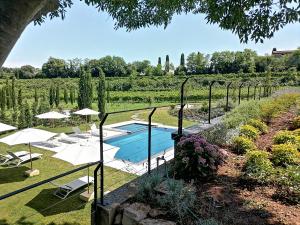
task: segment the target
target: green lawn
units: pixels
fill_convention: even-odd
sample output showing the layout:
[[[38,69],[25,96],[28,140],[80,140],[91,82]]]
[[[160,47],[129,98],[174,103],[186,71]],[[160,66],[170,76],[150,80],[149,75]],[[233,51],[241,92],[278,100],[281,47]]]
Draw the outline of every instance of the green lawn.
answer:
[[[56,187],[51,184],[47,184],[9,198],[0,202],[0,225],[11,224],[29,225],[32,224],[50,224],[54,225],[67,224],[90,224],[90,203],[84,203],[78,198],[79,193],[76,193],[67,200],[62,202],[52,194]],[[10,192],[34,183],[75,168],[75,167],[68,163],[51,157],[54,153],[36,148],[32,148],[33,152],[42,153],[44,158],[33,162],[34,167],[40,170],[41,174],[37,177],[27,178],[23,176],[24,171],[29,170],[29,163],[17,168],[12,168],[0,167],[0,195]],[[136,176],[107,167],[105,169],[105,191],[113,189],[135,178]],[[137,111],[110,115],[107,120],[106,124],[115,123],[130,120],[134,114],[140,119],[146,120],[149,110],[145,111]],[[162,124],[177,126],[177,118],[169,115],[167,108],[157,109],[152,122],[164,123]],[[5,154],[7,150],[17,151],[22,150],[27,150],[28,147],[24,145],[9,147],[4,144],[0,144],[0,154]],[[67,182],[79,177],[87,174],[87,169],[58,180],[55,182],[61,184]],[[71,132],[71,126],[53,128],[40,126],[40,128],[55,132]],[[82,124],[79,128],[84,129],[86,125]],[[185,125],[193,123],[185,120]],[[90,170],[92,174],[93,168]],[[23,221],[22,217],[26,219]]]
[[[18,224],[17,221],[23,217],[26,217],[26,222],[32,222],[32,224],[50,224],[52,221],[55,224],[62,224],[67,222],[71,224],[76,222],[80,224],[89,224],[90,220],[90,203],[85,203],[80,200],[78,196],[80,192],[76,193],[63,202],[52,194],[56,187],[51,184],[47,184],[1,201],[0,206],[0,224]],[[27,178],[23,175],[24,171],[28,170],[30,165],[29,163],[23,165],[18,168],[12,168],[0,167],[0,195],[13,191],[31,184],[56,175],[75,168],[75,167],[68,163],[51,157],[54,153],[36,148],[33,148],[33,152],[42,153],[43,155],[43,159],[34,161],[33,164],[34,168],[40,169],[41,175],[31,178]],[[129,174],[111,168],[105,167],[105,191],[113,189],[127,182],[136,176]],[[87,170],[83,170],[58,180],[55,182],[61,184],[72,180],[81,176],[87,175]],[[7,150],[17,151],[18,150],[27,150],[27,146],[21,145],[7,148],[4,144],[0,144],[0,153],[3,154]],[[90,168],[90,175],[92,175],[94,168]],[[28,224],[26,223],[18,223],[21,224]]]

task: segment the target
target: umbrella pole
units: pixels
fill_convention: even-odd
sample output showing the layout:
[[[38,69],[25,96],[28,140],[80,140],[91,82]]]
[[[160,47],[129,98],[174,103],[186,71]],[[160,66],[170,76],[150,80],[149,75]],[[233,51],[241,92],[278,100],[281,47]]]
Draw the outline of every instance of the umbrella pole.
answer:
[[[33,169],[32,156],[31,158],[32,155],[31,144],[29,143],[30,159],[30,164],[31,168],[31,172]]]

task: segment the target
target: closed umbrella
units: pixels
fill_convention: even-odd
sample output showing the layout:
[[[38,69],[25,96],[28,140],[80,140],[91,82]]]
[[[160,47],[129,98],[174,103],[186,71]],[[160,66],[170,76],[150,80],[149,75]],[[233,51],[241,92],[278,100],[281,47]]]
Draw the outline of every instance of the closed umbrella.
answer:
[[[0,139],[0,142],[4,143],[11,146],[13,145],[24,144],[28,144],[30,152],[30,156],[31,170],[31,172],[33,168],[32,166],[32,162],[31,153],[32,155],[31,148],[31,143],[37,142],[41,142],[46,141],[55,136],[56,135],[58,134],[50,132],[44,130],[32,128],[26,128],[28,129],[21,130],[13,134]]]
[[[72,164],[73,165],[78,165],[95,162],[100,160],[100,148],[99,144],[93,143],[95,144],[88,144],[90,143],[82,144],[77,144],[79,143],[75,144],[67,145],[65,149],[54,155],[52,157],[57,158],[68,162]],[[104,143],[103,148],[104,146],[104,151],[112,150],[115,151],[119,150],[119,147],[117,147],[110,145]],[[89,171],[88,169],[88,173],[89,175]],[[89,192],[89,187],[88,190]]]
[[[0,123],[0,133],[3,132],[17,129],[18,128],[2,123]]]
[[[93,115],[97,115],[100,113],[98,112],[88,108],[84,108],[84,109],[74,112],[74,114],[86,116],[86,123],[88,123],[88,116]]]
[[[54,125],[54,120],[56,119],[60,119],[69,118],[70,116],[60,113],[53,111],[52,111],[38,115],[36,115],[37,118],[42,119],[48,119],[52,120],[52,125]]]

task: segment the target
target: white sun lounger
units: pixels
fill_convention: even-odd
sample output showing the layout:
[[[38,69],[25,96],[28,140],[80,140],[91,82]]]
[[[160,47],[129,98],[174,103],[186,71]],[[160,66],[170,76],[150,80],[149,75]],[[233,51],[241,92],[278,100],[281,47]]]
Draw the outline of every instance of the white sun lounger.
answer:
[[[80,129],[79,127],[73,127],[72,129],[74,133],[72,136],[84,139],[88,139],[90,136],[91,135],[87,133],[83,133]]]
[[[0,165],[4,165],[9,161],[13,159],[14,158],[10,155],[9,154],[5,155],[0,154]],[[19,152],[15,152],[14,154],[19,157],[22,156],[29,154],[29,152],[27,151],[17,151]]]
[[[42,154],[36,153],[32,153],[30,157],[30,154],[27,154],[22,156],[18,156],[12,152],[9,152],[8,150],[8,154],[13,158],[5,164],[10,165],[12,165],[17,167],[22,164],[30,161],[30,159],[34,160],[35,159],[40,159],[42,158]]]
[[[75,191],[85,187],[94,182],[94,178],[92,177],[85,176],[80,178],[79,178],[68,183],[60,186],[57,185],[52,182],[51,183],[59,187],[58,188],[53,194],[59,198],[63,199],[67,198],[68,195]]]

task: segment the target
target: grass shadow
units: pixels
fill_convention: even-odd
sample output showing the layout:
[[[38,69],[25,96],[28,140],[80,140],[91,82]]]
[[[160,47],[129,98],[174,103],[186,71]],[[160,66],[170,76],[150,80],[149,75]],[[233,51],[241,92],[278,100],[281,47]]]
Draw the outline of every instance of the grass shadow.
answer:
[[[63,200],[53,195],[53,194],[56,189],[57,188],[53,188],[49,189],[45,189],[43,190],[25,205],[35,210],[45,217],[63,213],[66,213],[83,209],[86,205],[79,199],[78,192],[71,195],[66,199]]]
[[[0,185],[8,183],[21,182],[28,178],[24,175],[24,172],[31,169],[25,166],[20,166],[22,167],[5,168],[1,168],[0,171]],[[1,222],[0,224],[1,225]]]

